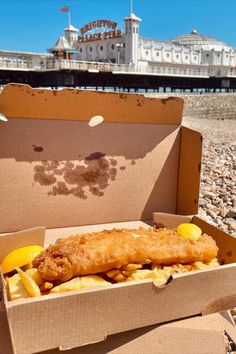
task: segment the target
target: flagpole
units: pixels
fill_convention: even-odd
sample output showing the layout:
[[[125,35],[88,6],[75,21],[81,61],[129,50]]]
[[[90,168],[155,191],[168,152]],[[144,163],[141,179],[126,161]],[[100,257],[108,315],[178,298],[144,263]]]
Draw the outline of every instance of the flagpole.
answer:
[[[68,14],[68,18],[69,26],[71,25],[71,15],[70,10],[69,8]]]
[[[132,0],[130,0],[130,7],[131,15],[133,12],[133,4]]]

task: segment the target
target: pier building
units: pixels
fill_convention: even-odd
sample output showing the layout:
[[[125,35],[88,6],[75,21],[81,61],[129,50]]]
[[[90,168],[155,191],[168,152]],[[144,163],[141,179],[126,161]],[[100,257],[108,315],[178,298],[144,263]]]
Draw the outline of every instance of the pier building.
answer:
[[[236,50],[231,46],[209,35],[200,34],[195,28],[189,34],[183,35],[168,41],[142,37],[140,29],[141,22],[141,18],[137,17],[134,13],[130,13],[130,15],[124,18],[124,31],[117,28],[117,23],[109,20],[96,20],[85,25],[78,30],[71,25],[64,30],[64,35],[59,38],[55,45],[50,51],[57,57],[82,61],[124,64],[137,67],[144,70],[150,67],[166,66],[171,67],[207,67],[212,66],[220,73],[224,73],[224,70],[236,66]]]
[[[0,86],[10,82],[18,82],[27,83],[33,86],[68,86],[123,89],[139,89],[188,90],[192,92],[196,89],[208,91],[223,90],[227,91],[236,90],[236,51],[233,47],[214,37],[203,34],[194,29],[189,33],[169,40],[164,40],[152,38],[146,38],[142,36],[142,19],[136,15],[131,10],[130,14],[123,19],[124,23],[123,28],[119,28],[116,22],[106,19],[95,20],[78,28],[70,23],[48,51],[48,53],[34,53],[7,51],[0,51]]]

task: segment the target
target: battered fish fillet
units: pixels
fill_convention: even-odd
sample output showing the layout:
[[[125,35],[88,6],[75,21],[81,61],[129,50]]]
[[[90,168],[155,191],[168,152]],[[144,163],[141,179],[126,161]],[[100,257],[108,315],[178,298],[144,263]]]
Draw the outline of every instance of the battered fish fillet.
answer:
[[[118,269],[130,263],[145,264],[152,263],[166,265],[178,263],[185,264],[192,263],[196,261],[208,262],[217,256],[218,248],[214,240],[209,236],[204,234],[196,241],[186,239],[178,236],[176,230],[164,229],[157,230],[140,228],[138,229],[114,229],[110,231],[107,230],[100,232],[69,237],[61,240],[56,245],[51,245],[42,253],[34,259],[33,266],[37,268],[43,278],[49,281],[59,281],[64,282],[76,276],[106,272],[112,269]]]

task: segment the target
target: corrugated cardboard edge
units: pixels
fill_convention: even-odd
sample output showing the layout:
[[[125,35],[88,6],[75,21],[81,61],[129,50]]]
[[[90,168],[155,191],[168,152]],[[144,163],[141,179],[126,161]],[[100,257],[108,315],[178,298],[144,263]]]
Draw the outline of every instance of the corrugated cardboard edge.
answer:
[[[190,215],[177,215],[159,212],[154,212],[153,215],[153,224],[158,228],[163,228],[161,227],[170,228],[176,228],[180,223],[190,223],[192,219],[192,216]]]
[[[106,92],[100,92],[74,89],[52,90],[32,89],[29,85],[11,84],[7,84],[0,94],[0,112],[9,118],[26,118],[76,120],[89,120],[96,115],[100,115],[104,117],[105,122],[158,124],[171,125],[180,125],[182,120],[183,102],[182,98],[172,97],[165,99],[148,98],[139,94],[133,94]]]
[[[5,307],[3,301],[0,300],[0,353],[3,354],[13,354],[13,349],[11,336],[8,321],[7,316],[7,312]]]
[[[107,341],[99,343],[95,345],[90,345],[76,348],[62,353],[81,354],[103,354],[107,353],[114,354],[141,354],[145,353],[152,354],[178,354],[182,353],[195,354],[224,354],[226,349],[226,344],[224,338],[224,332],[221,323],[221,319],[219,314],[215,314],[204,318],[197,317],[169,323],[158,326],[146,327],[118,334],[108,337]],[[56,349],[45,353],[58,354],[59,350]],[[210,324],[214,322],[214,326],[210,328]],[[201,344],[196,340],[201,338]],[[112,345],[112,341],[116,343],[116,345]]]
[[[201,162],[202,150],[202,136],[200,133],[185,127],[181,127],[181,141],[180,148],[179,167],[178,190],[177,195],[177,199],[176,214],[183,215],[193,215],[198,213],[198,206],[200,183]]]
[[[214,235],[214,238],[220,250],[225,250],[223,251],[225,252],[220,255],[219,260],[221,264],[234,263],[236,262],[236,239],[223,231],[209,224],[205,221],[196,216],[193,216],[192,222],[201,228],[206,233],[210,235]]]
[[[107,353],[114,354],[141,354],[145,353],[154,354],[176,354],[181,353],[196,354],[201,350],[201,354],[225,354],[227,346],[224,339],[224,330],[231,337],[235,329],[232,325],[226,322],[220,313],[203,317],[196,317],[158,326],[150,326],[118,334],[108,337],[106,341],[65,351],[60,354],[103,354]],[[0,312],[0,322],[1,332],[4,336],[4,341],[0,341],[0,353],[8,354],[12,354],[13,350],[10,346],[9,333],[6,329],[6,323],[5,314]],[[57,349],[44,352],[41,354],[58,354],[61,352]],[[201,342],[199,346],[199,339]]]

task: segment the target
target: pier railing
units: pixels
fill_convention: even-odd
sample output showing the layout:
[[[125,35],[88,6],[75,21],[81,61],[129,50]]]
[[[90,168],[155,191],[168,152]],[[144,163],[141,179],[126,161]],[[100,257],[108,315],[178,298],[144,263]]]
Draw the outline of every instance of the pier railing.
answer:
[[[122,64],[104,63],[87,62],[68,60],[58,60],[54,61],[51,61],[45,64],[45,70],[76,70],[80,71],[101,72],[111,72],[114,74],[128,74],[126,73],[135,74],[144,74],[164,76],[178,76],[209,77],[209,73],[207,68],[202,69],[198,68],[180,67],[151,66],[146,66],[142,65],[136,66]]]
[[[55,59],[49,58],[36,61],[32,60],[1,59],[0,57],[0,70],[8,70],[31,71],[39,71],[43,72],[48,71],[59,71],[63,70],[76,71],[101,72],[111,72],[114,74],[128,74],[147,75],[189,77],[201,77],[205,78],[210,77],[236,77],[236,68],[225,68],[221,71],[217,68],[212,67],[182,66],[171,66],[151,65],[140,65],[136,66],[130,65],[112,63],[90,62],[73,60]]]

